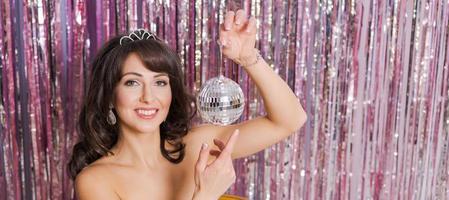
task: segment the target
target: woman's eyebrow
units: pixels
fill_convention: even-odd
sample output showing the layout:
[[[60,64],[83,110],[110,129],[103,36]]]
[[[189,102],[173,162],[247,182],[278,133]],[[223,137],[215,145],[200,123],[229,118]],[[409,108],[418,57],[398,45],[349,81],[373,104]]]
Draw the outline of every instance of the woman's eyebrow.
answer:
[[[166,73],[159,73],[153,76],[155,78],[163,76],[165,76],[169,77],[170,76]]]
[[[135,75],[141,77],[143,77],[143,75],[139,73],[135,72],[126,72],[128,73],[124,73],[121,77],[122,78],[127,75]],[[165,76],[169,77],[170,76],[166,73],[159,73],[153,76],[155,78],[163,76]]]
[[[140,77],[144,76],[142,74],[134,72],[126,72],[128,73],[124,73],[121,77],[123,77],[127,75],[135,75]]]

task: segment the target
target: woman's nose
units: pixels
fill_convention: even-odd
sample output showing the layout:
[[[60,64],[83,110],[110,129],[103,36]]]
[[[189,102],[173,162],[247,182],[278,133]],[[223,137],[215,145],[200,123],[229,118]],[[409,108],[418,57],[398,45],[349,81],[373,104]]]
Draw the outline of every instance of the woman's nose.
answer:
[[[140,98],[140,101],[146,103],[150,102],[155,100],[155,98],[152,92],[149,88],[144,87],[142,94]]]

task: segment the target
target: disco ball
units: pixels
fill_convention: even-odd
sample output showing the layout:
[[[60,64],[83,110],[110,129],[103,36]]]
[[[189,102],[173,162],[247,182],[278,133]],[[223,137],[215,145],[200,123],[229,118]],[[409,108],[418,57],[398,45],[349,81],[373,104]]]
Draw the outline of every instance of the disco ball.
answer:
[[[241,115],[244,109],[244,96],[242,90],[238,84],[232,80],[221,75],[207,81],[202,85],[200,93],[198,94],[197,101],[198,110],[200,114],[202,119],[210,123],[218,125],[228,125],[236,121]]]

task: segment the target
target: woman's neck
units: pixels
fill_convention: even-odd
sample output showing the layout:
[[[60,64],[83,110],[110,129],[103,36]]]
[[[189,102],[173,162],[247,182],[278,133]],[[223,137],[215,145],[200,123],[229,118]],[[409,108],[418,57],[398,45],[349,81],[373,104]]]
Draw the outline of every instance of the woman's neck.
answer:
[[[111,149],[116,159],[123,164],[127,165],[138,166],[136,167],[154,168],[158,166],[165,160],[161,153],[160,148],[160,132],[159,128],[151,132],[143,133],[138,133],[125,128],[122,128],[116,145]]]

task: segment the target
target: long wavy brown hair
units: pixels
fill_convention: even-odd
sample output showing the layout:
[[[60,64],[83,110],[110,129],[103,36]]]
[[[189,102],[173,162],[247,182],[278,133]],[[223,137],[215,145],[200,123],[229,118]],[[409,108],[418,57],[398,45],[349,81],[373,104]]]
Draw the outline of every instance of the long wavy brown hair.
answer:
[[[184,84],[181,62],[177,54],[167,46],[165,42],[157,38],[153,38],[133,41],[129,41],[121,45],[120,38],[124,35],[120,35],[111,39],[103,46],[94,59],[91,68],[90,78],[87,87],[87,91],[83,99],[83,103],[79,116],[78,126],[79,140],[74,146],[71,158],[68,164],[68,173],[73,181],[79,172],[86,166],[103,156],[113,154],[110,150],[117,142],[119,134],[120,118],[114,126],[107,123],[107,118],[109,110],[109,105],[112,101],[114,88],[120,80],[122,65],[130,53],[137,53],[147,69],[156,72],[164,72],[168,74],[171,88],[172,100],[167,118],[160,126],[160,149],[163,156],[172,163],[178,163],[183,160],[185,153],[185,145],[182,140],[190,129],[190,123],[196,112],[196,107],[194,98],[187,90]],[[167,142],[175,148],[169,150],[164,147]]]

